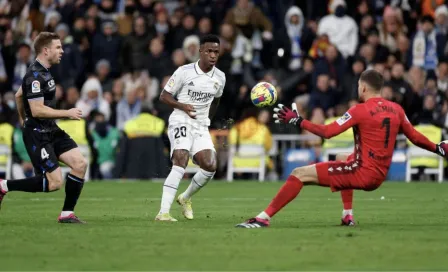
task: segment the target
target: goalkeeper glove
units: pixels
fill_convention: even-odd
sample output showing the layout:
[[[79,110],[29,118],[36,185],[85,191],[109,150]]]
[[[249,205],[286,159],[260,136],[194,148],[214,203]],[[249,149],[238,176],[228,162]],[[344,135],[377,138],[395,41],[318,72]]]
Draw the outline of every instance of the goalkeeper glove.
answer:
[[[273,117],[275,119],[275,123],[279,123],[292,124],[299,126],[303,120],[303,118],[299,115],[296,104],[292,102],[292,110],[282,104],[278,104],[277,107],[274,108],[274,112]]]
[[[436,145],[436,154],[437,154],[443,157],[447,158],[448,156],[448,141],[442,141]]]

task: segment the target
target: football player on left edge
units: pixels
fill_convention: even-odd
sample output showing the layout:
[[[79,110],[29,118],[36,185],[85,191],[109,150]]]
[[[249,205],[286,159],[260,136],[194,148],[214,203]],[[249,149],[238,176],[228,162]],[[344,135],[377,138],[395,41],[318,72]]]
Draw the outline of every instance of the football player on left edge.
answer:
[[[49,69],[52,65],[59,64],[63,53],[61,42],[58,34],[47,32],[41,32],[35,39],[34,46],[37,58],[28,68],[21,86],[16,94],[16,102],[19,116],[23,125],[23,139],[28,153],[31,159],[36,176],[18,180],[0,180],[0,204],[6,194],[13,191],[32,192],[51,192],[60,189],[63,183],[63,177],[59,164],[59,160],[69,166],[71,170],[66,179],[65,186],[66,195],[62,211],[58,219],[58,223],[86,223],[74,215],[74,209],[83,187],[87,163],[73,139],[57,126],[55,119],[66,118],[77,120],[81,119],[82,113],[80,109],[60,110],[55,109],[55,94],[56,86]]]

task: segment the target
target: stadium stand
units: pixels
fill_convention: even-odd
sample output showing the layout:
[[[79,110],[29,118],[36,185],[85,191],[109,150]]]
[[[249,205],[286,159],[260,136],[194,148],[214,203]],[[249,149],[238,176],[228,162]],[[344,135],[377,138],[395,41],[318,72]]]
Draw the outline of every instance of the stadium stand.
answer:
[[[242,144],[231,130],[244,119],[245,110],[253,107],[249,98],[251,88],[260,81],[271,82],[279,92],[279,102],[288,105],[295,101],[302,115],[314,122],[323,123],[343,114],[347,108],[357,103],[357,82],[363,69],[375,69],[383,73],[386,83],[382,96],[403,106],[409,119],[414,125],[427,124],[437,128],[437,138],[446,139],[448,124],[448,44],[448,9],[445,1],[335,0],[285,0],[279,1],[257,0],[161,0],[0,0],[0,123],[9,123],[8,138],[14,127],[19,127],[13,93],[17,91],[27,67],[34,59],[33,40],[40,31],[54,31],[60,35],[65,53],[60,64],[51,68],[57,87],[57,106],[64,109],[81,106],[85,115],[85,124],[65,125],[73,137],[81,137],[82,145],[87,147],[90,160],[90,179],[115,178],[163,178],[169,166],[169,145],[165,132],[171,110],[157,99],[169,77],[179,66],[198,60],[198,41],[200,36],[209,33],[218,34],[221,40],[221,53],[217,66],[226,73],[227,82],[218,112],[211,125],[213,131],[224,131],[231,138],[217,141],[216,146],[220,161],[216,178],[226,178],[229,154],[238,144],[241,153],[245,144],[258,144],[267,155],[266,168],[260,169],[266,179],[275,179],[292,166],[328,159],[329,149],[350,147],[350,135],[342,135],[339,140],[325,142],[301,130],[273,124],[269,114],[264,114],[263,127],[257,134],[272,135],[271,143],[264,143],[255,137],[247,137]],[[137,123],[149,117],[163,121],[163,128],[153,127],[154,131],[138,136]],[[417,167],[436,168],[436,177],[428,170],[412,177],[416,179],[440,179],[444,167],[423,162]],[[4,152],[0,155],[24,153],[4,138]],[[132,171],[130,155],[142,152],[143,163]],[[397,144],[397,155],[409,145],[400,140]],[[418,165],[408,160],[407,172]],[[102,133],[109,126],[115,129],[112,134]],[[11,168],[11,160],[1,159],[2,163]],[[145,152],[140,146],[147,146],[146,152],[157,150],[156,155]],[[110,153],[104,153],[105,145],[111,145]],[[148,113],[142,113],[143,104],[149,107]],[[401,155],[397,156],[397,163],[402,164]],[[102,114],[103,119],[94,118],[98,113]],[[17,166],[26,166],[19,160]],[[411,179],[409,172],[405,179]]]

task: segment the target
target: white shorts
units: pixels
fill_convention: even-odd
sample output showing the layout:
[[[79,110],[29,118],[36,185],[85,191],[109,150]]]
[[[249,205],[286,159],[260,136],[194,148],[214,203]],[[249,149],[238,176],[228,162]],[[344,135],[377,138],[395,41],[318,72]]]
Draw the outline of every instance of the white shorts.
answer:
[[[191,124],[182,124],[170,124],[168,127],[168,134],[171,148],[170,159],[175,149],[183,149],[188,151],[191,158],[197,153],[202,150],[210,149],[216,152],[214,146],[211,136],[209,132],[208,127],[204,126],[194,126]]]

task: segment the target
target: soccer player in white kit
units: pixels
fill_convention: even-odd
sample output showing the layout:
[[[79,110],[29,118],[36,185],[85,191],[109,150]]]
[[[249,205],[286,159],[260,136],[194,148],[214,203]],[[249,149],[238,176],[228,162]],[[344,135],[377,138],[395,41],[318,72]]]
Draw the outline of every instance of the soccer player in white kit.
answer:
[[[216,152],[208,129],[210,122],[216,112],[226,81],[224,73],[214,66],[219,58],[220,40],[216,35],[205,35],[200,40],[200,58],[198,62],[179,67],[171,77],[165,87],[160,96],[161,101],[175,109],[169,118],[168,135],[170,140],[171,150],[170,155],[173,166],[164,183],[160,211],[154,220],[167,221],[178,221],[170,215],[170,209],[186,167],[191,156],[195,164],[199,165],[200,169],[193,177],[188,189],[177,197],[177,201],[182,207],[182,212],[186,219],[193,219],[193,213],[191,201],[191,197],[201,189],[214,176],[217,166]]]

